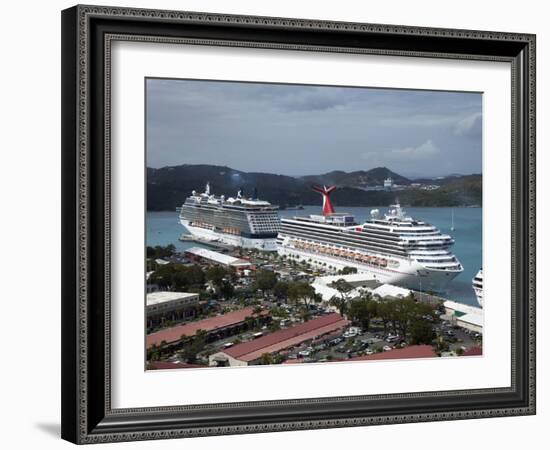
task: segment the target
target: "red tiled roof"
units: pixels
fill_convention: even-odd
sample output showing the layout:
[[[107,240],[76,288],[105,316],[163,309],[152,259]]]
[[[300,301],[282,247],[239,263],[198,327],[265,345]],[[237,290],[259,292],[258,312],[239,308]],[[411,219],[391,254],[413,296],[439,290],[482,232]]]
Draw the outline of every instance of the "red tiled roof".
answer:
[[[437,356],[433,349],[430,345],[414,345],[408,347],[377,353],[371,355],[359,356],[347,359],[347,361],[370,360],[404,359],[421,358],[428,358]]]
[[[155,370],[170,369],[176,369],[197,368],[204,368],[209,367],[203,365],[183,363],[181,362],[157,361],[153,361],[149,363],[151,369]]]
[[[292,347],[310,339],[329,333],[346,326],[350,323],[337,313],[319,317],[287,329],[281,330],[257,339],[234,346],[224,350],[223,353],[240,360],[245,361],[252,361],[259,358],[263,353],[274,353]]]
[[[463,353],[463,356],[478,356],[482,355],[482,349],[483,348],[475,346],[477,347],[473,347],[467,350]]]
[[[254,308],[250,307],[235,311],[221,315],[161,330],[147,335],[146,342],[146,347],[148,348],[155,344],[159,346],[163,340],[169,343],[179,341],[182,335],[189,336],[194,336],[199,329],[209,332],[238,324],[245,321],[246,317],[254,316]],[[264,310],[259,314],[264,315],[269,313]]]

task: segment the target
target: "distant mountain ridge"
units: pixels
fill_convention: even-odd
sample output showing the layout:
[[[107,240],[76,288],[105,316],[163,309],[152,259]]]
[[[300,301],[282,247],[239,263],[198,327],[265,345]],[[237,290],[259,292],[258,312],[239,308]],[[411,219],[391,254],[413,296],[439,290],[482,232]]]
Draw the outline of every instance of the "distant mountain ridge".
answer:
[[[365,170],[351,172],[339,171],[333,171],[325,174],[300,177],[306,182],[321,184],[334,184],[341,187],[363,188],[383,185],[385,179],[391,178],[395,184],[402,185],[408,185],[412,182],[407,178],[396,173],[385,167],[379,167],[364,171]]]
[[[173,210],[181,205],[193,190],[202,192],[207,181],[210,182],[212,192],[218,195],[234,196],[241,187],[245,196],[251,195],[254,189],[258,189],[259,197],[283,208],[299,205],[321,204],[320,195],[310,189],[312,184],[337,185],[338,189],[331,195],[336,208],[348,206],[384,206],[394,202],[397,196],[403,205],[412,206],[462,206],[481,205],[481,175],[471,175],[425,180],[410,180],[384,167],[351,172],[335,171],[324,174],[298,177],[265,173],[240,171],[226,166],[204,165],[181,165],[159,168],[147,168],[147,209],[151,211]],[[366,190],[375,186],[381,186],[389,176],[395,184],[402,186],[402,190],[388,192],[381,190]],[[428,191],[410,185],[424,181],[428,184],[439,185],[439,189]]]

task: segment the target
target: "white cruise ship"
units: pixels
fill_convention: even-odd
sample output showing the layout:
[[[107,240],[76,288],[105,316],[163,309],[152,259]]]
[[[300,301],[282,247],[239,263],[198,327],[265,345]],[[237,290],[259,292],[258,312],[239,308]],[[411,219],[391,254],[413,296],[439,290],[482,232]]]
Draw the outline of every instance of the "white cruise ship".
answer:
[[[371,218],[362,224],[357,224],[353,215],[342,213],[335,213],[330,201],[329,194],[334,188],[314,188],[323,195],[323,214],[306,217],[282,218],[280,231],[277,240],[279,254],[298,258],[317,266],[337,270],[347,267],[355,267],[359,273],[368,273],[381,282],[398,285],[416,290],[441,292],[450,281],[463,271],[462,265],[450,250],[454,242],[452,237],[442,233],[433,225],[407,216],[399,204],[391,205],[389,210],[384,216],[377,210],[371,210]]]
[[[252,248],[268,251],[276,251],[276,239],[280,225],[277,208],[266,201],[257,199],[256,192],[252,198],[243,198],[241,189],[235,198],[231,197],[227,198],[223,195],[217,196],[211,194],[209,182],[203,194],[194,191],[185,201],[180,210],[180,223],[197,239],[215,243],[217,242],[237,247]]]
[[[483,307],[483,271],[481,268],[476,275],[472,280],[472,286],[476,295],[477,299],[478,302],[481,307]]]

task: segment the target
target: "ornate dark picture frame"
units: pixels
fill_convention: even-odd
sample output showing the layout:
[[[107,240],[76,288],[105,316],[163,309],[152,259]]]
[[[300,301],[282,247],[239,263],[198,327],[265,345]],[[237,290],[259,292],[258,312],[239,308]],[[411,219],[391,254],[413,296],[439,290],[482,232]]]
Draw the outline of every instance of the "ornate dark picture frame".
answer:
[[[62,438],[77,443],[89,443],[321,428],[535,414],[535,35],[523,34],[243,16],[89,6],[76,6],[62,12],[62,388]],[[339,52],[496,61],[508,61],[512,68],[512,324],[512,386],[503,388],[367,396],[285,400],[243,403],[126,409],[112,409],[110,395],[110,152],[110,46],[114,40],[140,40],[149,42],[248,47],[326,52]]]

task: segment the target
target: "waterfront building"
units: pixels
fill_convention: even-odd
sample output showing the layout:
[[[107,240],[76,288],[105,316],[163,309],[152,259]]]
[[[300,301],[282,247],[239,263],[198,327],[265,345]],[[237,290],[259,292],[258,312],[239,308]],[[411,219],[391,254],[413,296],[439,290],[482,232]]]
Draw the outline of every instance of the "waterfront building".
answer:
[[[477,307],[448,300],[443,303],[446,313],[446,318],[456,325],[474,332],[483,333],[483,309]]]
[[[199,330],[206,332],[206,336],[209,341],[220,339],[230,336],[246,329],[246,319],[249,317],[258,317],[262,323],[268,322],[270,319],[269,312],[265,310],[255,313],[254,308],[250,307],[212,317],[179,325],[161,330],[147,335],[146,340],[146,347],[149,348],[154,345],[161,346],[167,346],[179,344],[183,335],[191,339]]]
[[[372,354],[371,355],[357,356],[343,361],[362,361],[379,360],[402,359],[432,358],[437,357],[437,355],[431,345],[421,344],[423,345],[412,345],[404,348],[391,350]]]
[[[182,320],[191,319],[196,316],[199,305],[199,295],[194,293],[159,291],[146,293],[146,314],[148,327],[153,327],[163,323],[166,320]]]
[[[364,292],[368,292],[372,294],[373,298],[384,298],[389,297],[398,299],[407,297],[412,292],[408,289],[382,283],[375,279],[372,275],[361,273],[357,274],[339,275],[320,277],[316,278],[312,284],[317,294],[321,295],[323,301],[329,301],[333,296],[340,297],[340,292],[331,285],[336,282],[342,279],[355,288],[348,294],[350,298],[354,298],[358,297]]]
[[[210,355],[208,363],[212,366],[244,366],[258,364],[264,354],[274,354],[322,337],[330,335],[347,327],[350,322],[337,313],[334,313],[315,318],[303,323],[284,329],[275,332],[244,343],[238,344]]]
[[[225,254],[199,247],[193,247],[185,250],[185,256],[189,259],[195,261],[205,261],[221,265],[227,267],[231,267],[240,271],[249,270],[252,268],[252,264],[246,260],[233,257]]]

